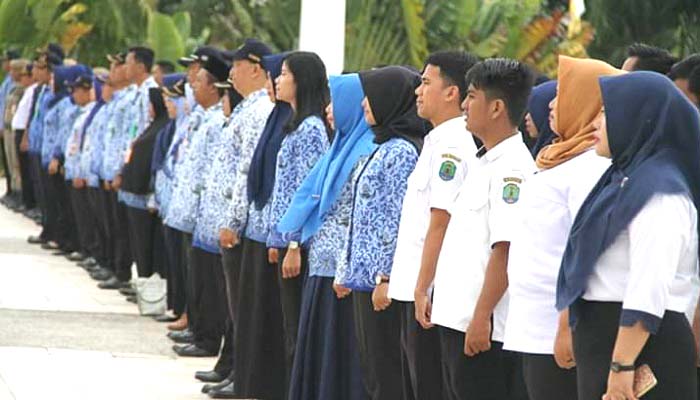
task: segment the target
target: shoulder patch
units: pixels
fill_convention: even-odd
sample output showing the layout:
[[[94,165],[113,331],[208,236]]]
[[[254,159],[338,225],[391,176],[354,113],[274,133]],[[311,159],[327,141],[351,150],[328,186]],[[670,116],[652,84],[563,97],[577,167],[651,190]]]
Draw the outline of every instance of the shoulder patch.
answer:
[[[450,153],[445,153],[441,155],[442,158],[451,159],[457,162],[461,162],[462,160],[462,159]]]
[[[513,177],[505,177],[504,179],[503,177],[503,181],[507,183],[511,182],[513,183],[520,184],[522,183],[522,179],[521,178]]]
[[[511,182],[504,185],[502,194],[502,198],[505,203],[510,204],[516,204],[519,199],[520,189],[518,184]]]
[[[440,167],[439,171],[439,175],[442,180],[447,181],[451,181],[455,176],[457,168],[455,163],[449,160],[443,162]]]

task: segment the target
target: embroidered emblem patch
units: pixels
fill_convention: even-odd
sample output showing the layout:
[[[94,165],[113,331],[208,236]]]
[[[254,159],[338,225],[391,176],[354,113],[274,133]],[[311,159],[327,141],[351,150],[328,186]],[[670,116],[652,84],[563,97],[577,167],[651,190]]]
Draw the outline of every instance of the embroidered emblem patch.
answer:
[[[443,162],[440,167],[439,171],[439,175],[441,179],[445,181],[449,181],[453,179],[456,173],[456,164],[453,162],[448,160]]]
[[[508,204],[515,204],[519,199],[520,188],[517,184],[513,183],[507,183],[503,188],[502,199]]]

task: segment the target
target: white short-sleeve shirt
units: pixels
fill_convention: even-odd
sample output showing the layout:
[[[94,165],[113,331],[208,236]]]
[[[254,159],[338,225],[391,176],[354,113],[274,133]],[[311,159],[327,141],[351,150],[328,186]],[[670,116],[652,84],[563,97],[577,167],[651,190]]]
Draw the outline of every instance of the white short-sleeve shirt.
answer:
[[[700,281],[698,277],[698,248],[697,211],[691,199],[685,194],[656,194],[646,204],[628,226],[599,258],[589,279],[583,298],[590,301],[623,302],[623,309],[644,312],[662,318],[666,310],[684,313],[692,321],[700,287]]]
[[[469,325],[483,285],[486,270],[494,243],[511,242],[513,223],[519,212],[520,188],[525,180],[533,174],[536,168],[533,160],[519,133],[498,144],[479,158],[469,173],[455,201],[449,209],[451,218],[439,257],[434,286],[433,308],[431,322],[441,326],[465,332]],[[505,294],[494,311],[492,340],[502,342],[509,297]]]
[[[522,197],[519,214],[513,226],[513,238],[511,242],[508,261],[509,295],[510,301],[505,336],[504,349],[531,354],[553,354],[553,347],[558,325],[558,313],[555,307],[556,288],[559,269],[571,226],[580,207],[590,191],[610,164],[610,160],[597,155],[593,149],[550,169],[540,171],[528,179],[521,188]]]
[[[13,130],[25,130],[27,127],[30,115],[31,105],[35,90],[38,85],[35,83],[31,85],[24,91],[16,110],[11,123]]]
[[[447,121],[434,128],[427,136],[417,164],[408,181],[407,191],[402,204],[401,221],[398,233],[397,246],[394,258],[389,287],[389,297],[401,301],[413,301],[415,288],[421,264],[424,240],[429,226],[431,209],[448,210],[467,174],[468,166],[476,160],[476,147],[471,133],[466,130],[464,119],[459,117]]]

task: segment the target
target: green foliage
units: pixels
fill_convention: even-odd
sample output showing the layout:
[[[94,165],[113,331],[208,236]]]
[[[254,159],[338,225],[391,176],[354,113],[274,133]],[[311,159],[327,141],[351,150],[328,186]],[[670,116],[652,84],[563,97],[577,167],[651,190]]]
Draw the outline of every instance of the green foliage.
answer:
[[[175,60],[184,55],[185,51],[185,45],[174,19],[170,16],[154,11],[150,13],[149,18],[147,34],[148,38],[148,44],[154,49],[156,58],[157,59]],[[187,17],[179,17],[182,19]]]

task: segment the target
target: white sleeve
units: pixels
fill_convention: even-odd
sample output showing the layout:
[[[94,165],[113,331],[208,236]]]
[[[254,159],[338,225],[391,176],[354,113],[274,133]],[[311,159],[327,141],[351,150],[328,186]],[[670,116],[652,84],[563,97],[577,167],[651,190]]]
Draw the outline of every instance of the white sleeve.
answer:
[[[522,172],[513,170],[500,172],[491,177],[489,191],[489,211],[488,220],[490,236],[490,245],[492,246],[500,242],[510,242],[513,235],[513,221],[517,221],[519,210],[520,212],[520,192],[524,177]]]
[[[645,312],[663,318],[667,305],[670,289],[681,261],[681,255],[687,247],[691,245],[693,205],[687,196],[675,194],[657,194],[651,198],[629,225],[630,257],[630,268],[628,282],[623,301],[623,309]]]
[[[438,148],[432,158],[430,169],[430,197],[429,204],[431,209],[435,209],[448,210],[452,204],[468,172],[467,159],[467,155],[464,150],[456,147],[450,147],[448,148]]]

